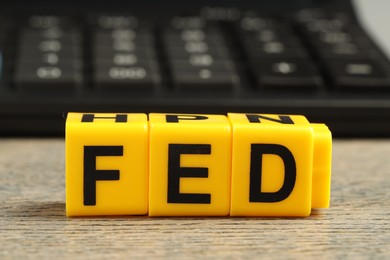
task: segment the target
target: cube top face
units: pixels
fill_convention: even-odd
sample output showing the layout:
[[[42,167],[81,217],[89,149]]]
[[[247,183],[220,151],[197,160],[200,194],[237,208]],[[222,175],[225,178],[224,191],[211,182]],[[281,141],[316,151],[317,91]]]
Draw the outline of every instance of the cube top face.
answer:
[[[67,124],[78,123],[82,122],[87,123],[103,124],[122,123],[136,123],[138,122],[143,123],[147,122],[147,115],[142,113],[68,113],[67,118]],[[121,124],[116,125],[120,126]]]
[[[149,116],[150,123],[154,125],[157,124],[164,124],[175,125],[180,124],[180,127],[184,127],[188,126],[193,127],[201,127],[204,125],[208,125],[208,127],[212,125],[219,125],[223,124],[226,125],[230,123],[226,116],[220,115],[193,114],[172,114],[150,113]]]
[[[231,142],[231,129],[230,124],[226,117],[217,115],[190,115],[153,114],[149,115],[150,125],[150,183],[149,192],[150,196],[149,215],[154,216],[225,216],[229,215],[230,201]]]
[[[82,128],[94,126],[92,127],[99,127],[103,130],[105,126],[111,129],[116,128],[125,128],[129,127],[128,124],[134,125],[135,124],[147,125],[148,121],[146,114],[138,113],[68,113],[66,123],[67,127],[75,125],[74,127],[78,127]]]
[[[262,127],[289,127],[293,126],[294,128],[305,127],[309,127],[310,123],[304,116],[298,115],[285,115],[263,114],[255,114],[247,113],[249,114],[235,113],[228,113],[228,117],[231,122],[237,127],[249,127],[253,124],[261,124]]]
[[[148,123],[146,114],[103,114],[81,113],[68,113],[66,128],[66,210],[68,216],[105,215],[140,215],[147,214],[148,204],[148,150],[149,140]]]
[[[311,208],[312,174],[313,146],[313,129],[299,117],[290,116],[292,123],[280,122],[269,120],[257,122],[249,122],[244,114],[229,114],[232,126],[233,136],[232,161],[232,191],[231,216],[306,216],[310,214]],[[271,118],[279,121],[280,119],[267,114],[267,118]],[[291,127],[298,123],[300,127]]]

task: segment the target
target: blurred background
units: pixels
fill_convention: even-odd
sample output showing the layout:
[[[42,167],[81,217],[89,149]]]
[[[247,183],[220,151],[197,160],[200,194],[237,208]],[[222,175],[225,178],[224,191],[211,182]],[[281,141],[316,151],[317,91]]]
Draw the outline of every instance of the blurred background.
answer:
[[[67,112],[142,112],[211,113],[243,112],[258,113],[303,114],[311,121],[326,123],[335,135],[341,137],[364,136],[390,136],[390,34],[388,19],[389,1],[335,0],[220,1],[216,0],[186,2],[175,0],[161,2],[156,0],[137,1],[55,1],[41,0],[35,1],[3,0],[0,4],[0,119],[0,135],[64,135],[64,123]]]

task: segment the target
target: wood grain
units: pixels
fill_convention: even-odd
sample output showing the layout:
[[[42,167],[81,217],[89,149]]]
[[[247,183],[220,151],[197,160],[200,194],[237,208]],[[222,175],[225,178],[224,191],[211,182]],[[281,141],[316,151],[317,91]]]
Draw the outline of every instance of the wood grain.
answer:
[[[109,258],[122,259],[130,257],[157,258],[245,258],[254,257],[293,259],[305,257],[316,258],[349,258],[390,259],[390,140],[338,140],[334,141],[331,209],[313,211],[311,217],[305,218],[161,218],[137,217],[89,218],[65,218],[64,169],[64,141],[60,139],[0,139],[0,259],[36,258],[51,259],[55,257],[62,259],[104,259]]]

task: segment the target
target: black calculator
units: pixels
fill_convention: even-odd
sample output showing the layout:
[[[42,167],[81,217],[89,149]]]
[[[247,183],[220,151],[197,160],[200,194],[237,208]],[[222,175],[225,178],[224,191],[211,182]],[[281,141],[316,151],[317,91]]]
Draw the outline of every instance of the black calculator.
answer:
[[[46,1],[2,0],[0,7],[0,135],[63,135],[66,112],[164,112],[198,114],[224,114],[231,112],[286,114],[303,114],[312,122],[326,123],[335,136],[390,136],[390,61],[361,26],[351,1],[329,0],[288,0],[264,1],[242,0],[159,1],[155,0],[133,1],[114,0]]]

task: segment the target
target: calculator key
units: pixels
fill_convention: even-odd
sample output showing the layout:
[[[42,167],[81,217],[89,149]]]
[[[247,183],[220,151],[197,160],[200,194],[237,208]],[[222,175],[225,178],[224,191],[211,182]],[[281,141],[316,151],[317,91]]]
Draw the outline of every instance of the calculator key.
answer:
[[[60,67],[54,66],[39,66],[27,68],[26,67],[17,69],[14,80],[17,87],[19,91],[29,93],[33,93],[36,91],[45,91],[52,92],[59,91],[74,92],[76,88],[80,87],[83,82],[83,77],[80,70],[74,69],[64,69]]]
[[[277,60],[272,59],[268,60],[257,61],[255,69],[259,85],[263,86],[267,90],[316,90],[322,83],[322,79],[316,70],[314,64],[308,60],[302,59],[283,59]]]
[[[96,45],[108,46],[112,46],[116,42],[129,42],[140,45],[154,45],[154,36],[149,32],[146,31],[128,30],[104,30],[96,31],[93,36],[93,40]]]
[[[246,35],[242,38],[244,46],[249,47],[260,47],[269,46],[269,47],[277,45],[282,45],[286,48],[291,47],[299,47],[302,45],[300,40],[295,36],[288,36],[284,37],[282,36],[277,38],[273,40],[262,40],[258,37],[251,35],[250,36]]]
[[[170,57],[174,59],[183,59],[187,58],[191,55],[210,55],[215,58],[220,59],[231,57],[230,56],[229,52],[226,46],[216,46],[208,47],[203,50],[195,50],[187,48],[187,44],[183,46],[167,46],[167,52]],[[204,42],[200,42],[198,43],[202,43]]]
[[[284,52],[287,48],[288,46],[282,42],[266,42],[268,43],[253,45],[255,46],[262,50],[264,53],[271,54],[280,54]]]
[[[203,42],[209,45],[209,46],[212,45],[217,46],[225,43],[223,38],[222,35],[216,34],[207,34],[203,33],[185,34],[175,33],[177,34],[165,34],[164,39],[165,37],[165,40],[168,45],[177,46],[183,46],[185,43],[190,42]]]
[[[262,43],[275,41],[282,40],[292,37],[294,34],[289,31],[284,30],[283,33],[280,28],[265,28],[265,29],[258,31],[251,31],[249,32],[240,30],[239,32],[241,36],[256,42],[260,42]]]
[[[349,34],[344,32],[336,31],[326,31],[324,32],[320,32],[318,36],[318,40],[323,43],[326,44],[332,44],[330,45],[336,44],[340,44],[352,42],[352,35]]]
[[[69,28],[73,27],[77,24],[75,20],[71,17],[70,16],[48,15],[33,15],[29,17],[28,18],[26,24],[28,26],[31,28],[38,29],[42,29],[61,28]]]
[[[321,57],[325,59],[335,59],[333,60],[342,59],[366,59],[378,57],[381,55],[374,49],[364,49],[358,48],[356,44],[354,43],[347,43],[345,44],[338,44],[333,46],[329,48],[322,48],[318,50]]]
[[[252,60],[262,58],[304,58],[308,56],[308,54],[306,50],[302,48],[285,48],[283,45],[279,46],[268,46],[266,45],[262,47],[264,48],[258,47],[250,47],[246,48],[247,52],[247,55],[251,61]]]
[[[319,48],[331,48],[336,45],[351,44],[355,44],[358,48],[362,48],[362,49],[371,47],[371,44],[367,37],[363,36],[364,35],[356,36],[342,32],[323,32],[318,35],[318,37],[314,36],[311,41]]]
[[[311,33],[315,33],[327,31],[340,31],[351,25],[351,18],[348,14],[344,13],[337,13],[327,14],[322,11],[324,10],[315,9],[317,10],[302,9],[304,10],[299,11],[296,17],[298,22],[302,24],[307,31]]]
[[[206,28],[207,23],[205,18],[200,16],[193,15],[189,16],[182,16],[176,15],[171,19],[170,23],[170,27],[174,30],[194,29],[202,29]]]
[[[174,83],[179,90],[186,91],[196,91],[215,92],[231,92],[240,82],[238,75],[233,71],[222,70],[198,69],[197,70],[185,71],[173,71],[173,77]]]
[[[19,57],[22,57],[34,59],[40,56],[45,53],[55,53],[60,56],[72,58],[70,57],[80,57],[82,54],[82,50],[81,46],[75,45],[74,46],[64,45],[60,42],[55,40],[53,41],[49,40],[51,41],[43,41],[38,44],[30,46],[22,45],[19,49]]]
[[[117,57],[116,59],[132,59],[132,57],[136,56],[138,60],[153,59],[157,58],[156,57],[156,52],[154,48],[148,48],[138,47],[131,51],[116,51],[111,48],[107,47],[99,46],[97,46],[93,48],[93,59],[98,60],[111,60]]]
[[[201,69],[222,70],[232,70],[234,69],[234,65],[232,61],[226,60],[219,60],[221,59],[216,60],[214,59],[210,56],[192,56],[185,60],[172,60],[170,63],[172,67],[173,70],[181,71],[183,70],[188,71]]]
[[[112,56],[112,61],[113,65],[120,66],[126,66],[139,65],[140,59],[140,55],[137,55],[133,53],[122,54],[118,53]],[[142,61],[142,58],[141,59]]]
[[[146,55],[153,57],[155,56],[155,49],[149,46],[138,45],[132,42],[117,42],[119,43],[114,43],[110,46],[98,45],[94,45],[93,47],[93,51],[95,56],[103,57],[112,56],[117,53],[136,53],[140,54],[143,53]]]
[[[132,64],[128,65],[115,63],[114,61],[108,60],[95,60],[93,64],[95,70],[97,70],[104,71],[109,70],[114,67],[119,68],[126,68],[141,67],[146,69],[147,70],[158,71],[159,67],[157,61],[153,60],[146,60],[138,61],[134,64]]]
[[[17,59],[18,64],[29,63],[43,64],[50,65],[57,65],[63,63],[69,63],[80,64],[82,61],[82,57],[81,53],[69,51],[53,52],[41,53],[43,52],[30,51],[29,53],[29,49],[20,50],[20,53]]]
[[[261,17],[252,13],[244,13],[242,18],[239,22],[238,29],[244,32],[257,32],[268,29],[271,29],[278,26],[278,22],[274,19],[266,17]]]
[[[181,28],[183,29],[167,28],[163,32],[167,35],[179,35],[181,40],[186,41],[196,41],[203,40],[208,37],[222,37],[222,34],[220,28],[216,26],[210,25],[205,25],[204,27],[200,28]]]
[[[23,45],[36,45],[36,44],[46,40],[56,40],[60,42],[64,45],[78,45],[82,44],[82,36],[79,30],[65,30],[58,28],[51,28],[49,29],[39,30],[27,29],[23,30],[20,37],[20,44]]]
[[[340,60],[338,61],[328,61],[327,66],[331,74],[333,79],[336,84],[341,90],[354,89],[354,90],[361,89],[368,89],[366,90],[375,89],[390,90],[390,66],[384,66],[380,61],[372,60]]]
[[[114,67],[98,68],[94,73],[94,82],[96,86],[99,90],[110,92],[121,91],[151,91],[157,87],[161,82],[161,78],[159,72],[151,68],[138,66],[112,66]]]
[[[189,41],[184,44],[183,49],[186,53],[198,53],[213,52],[217,52],[217,48],[208,45],[207,43],[200,41],[199,42]]]
[[[121,14],[106,14],[90,13],[87,18],[90,25],[97,28],[104,29],[112,30],[113,29],[133,29],[139,27],[140,22],[137,17],[131,15]]]
[[[103,55],[95,56],[95,58],[93,62],[96,66],[98,66],[102,64],[110,64],[113,66],[140,66],[145,63],[152,63],[150,62],[154,60],[149,58],[151,58],[151,57],[144,55],[146,54],[132,53],[116,53],[112,55]]]
[[[79,59],[67,59],[61,60],[54,57],[45,57],[43,56],[41,60],[27,60],[19,59],[17,65],[17,69],[29,71],[30,70],[35,70],[36,68],[45,67],[57,67],[61,69],[63,71],[71,71],[75,70],[79,71],[83,69],[84,63],[83,65],[83,60]]]

